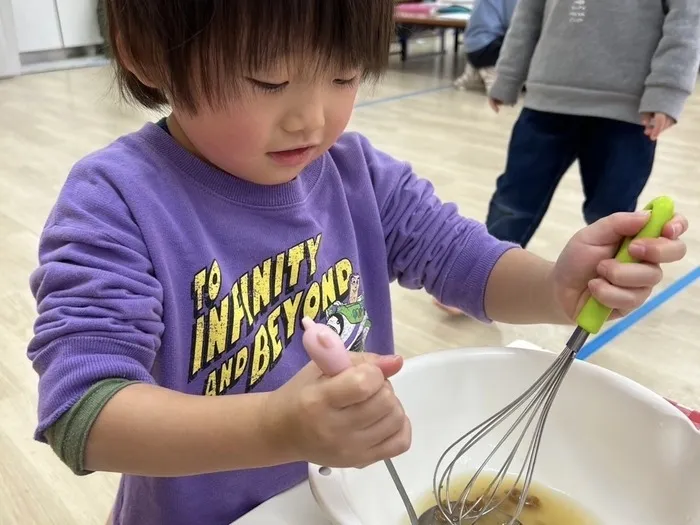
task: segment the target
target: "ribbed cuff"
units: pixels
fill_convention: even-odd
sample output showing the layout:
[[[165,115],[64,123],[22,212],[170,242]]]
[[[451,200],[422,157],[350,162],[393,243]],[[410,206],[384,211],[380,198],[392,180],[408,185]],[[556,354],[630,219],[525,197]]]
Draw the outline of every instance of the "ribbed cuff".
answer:
[[[155,380],[149,372],[155,354],[153,350],[131,343],[103,336],[62,337],[48,345],[34,361],[34,366],[40,376],[39,390],[38,424],[35,430],[35,439],[45,443],[44,431],[55,423],[63,414],[69,410],[98,382],[106,379],[115,378],[154,384]]]
[[[683,110],[689,94],[681,90],[664,87],[650,87],[645,89],[640,105],[640,113],[661,113],[669,116],[677,122]]]
[[[497,77],[488,94],[489,97],[502,102],[506,105],[513,105],[517,103],[519,95],[522,89],[523,82],[503,75],[504,74],[497,74]]]

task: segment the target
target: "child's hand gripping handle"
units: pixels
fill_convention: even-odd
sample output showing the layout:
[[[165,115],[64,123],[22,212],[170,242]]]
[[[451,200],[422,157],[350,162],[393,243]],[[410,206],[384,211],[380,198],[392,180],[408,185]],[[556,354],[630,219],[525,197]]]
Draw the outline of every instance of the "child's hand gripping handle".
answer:
[[[316,364],[324,374],[330,377],[337,375],[352,366],[350,356],[338,334],[329,327],[325,325],[316,323],[312,320],[308,318],[303,318],[302,323],[305,331],[303,337],[303,344],[309,356]]]
[[[631,242],[637,239],[648,238],[657,238],[661,236],[664,226],[674,217],[674,203],[669,197],[661,196],[652,201],[643,209],[651,211],[648,222],[637,235],[632,238],[627,238],[623,241],[615,259],[624,263],[639,262],[629,254],[628,248]],[[598,333],[602,326],[607,320],[611,313],[611,309],[603,305],[596,299],[591,297],[583,307],[577,318],[577,324],[589,333],[594,334]]]
[[[333,376],[352,366],[349,354],[337,333],[325,325],[315,323],[309,317],[302,320],[305,331],[303,338],[303,343],[309,356],[326,376]],[[411,525],[418,525],[418,517],[410,499],[390,459],[385,459],[384,462],[397,489],[406,509]]]

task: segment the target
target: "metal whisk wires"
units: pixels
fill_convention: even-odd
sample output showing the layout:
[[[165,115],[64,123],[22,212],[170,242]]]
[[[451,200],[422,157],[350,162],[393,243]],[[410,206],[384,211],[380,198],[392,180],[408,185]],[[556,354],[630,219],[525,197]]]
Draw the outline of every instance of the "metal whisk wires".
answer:
[[[567,372],[589,334],[579,327],[571,337],[564,350],[547,370],[537,379],[533,385],[514,401],[455,441],[442,455],[437,464],[433,479],[433,491],[439,509],[447,523],[459,525],[472,525],[484,516],[499,508],[506,500],[518,498],[518,507],[510,522],[503,525],[515,525],[524,507],[531,482],[546,420],[555,397]],[[516,420],[501,439],[464,488],[456,501],[451,498],[450,484],[454,467],[483,437],[491,432],[522,408]],[[522,426],[521,431],[511,451],[497,470],[493,479],[480,496],[474,500],[469,498],[480,476],[487,468],[489,463],[508,439]],[[511,467],[517,458],[519,449],[527,443],[527,451],[512,486],[502,492],[501,488],[507,475],[511,473]],[[459,446],[459,448],[440,476],[440,470],[448,455]],[[526,439],[528,430],[539,414],[532,438]],[[522,490],[517,488],[522,478],[524,480]]]
[[[564,350],[542,376],[520,397],[460,438],[445,451],[438,462],[433,479],[433,490],[439,511],[448,523],[459,525],[473,525],[482,517],[492,512],[508,499],[517,497],[518,505],[515,514],[506,525],[515,525],[526,503],[545,424],[553,402],[564,378],[579,351],[590,334],[596,334],[611,314],[611,310],[590,296],[576,318],[577,326]],[[484,437],[524,406],[516,420],[467,484],[457,501],[451,501],[450,483],[454,468],[458,461]],[[670,198],[662,196],[653,200],[644,208],[651,213],[648,222],[634,237],[623,239],[615,258],[619,263],[639,262],[629,254],[628,246],[634,239],[659,238],[665,225],[674,215],[674,203]],[[488,464],[511,435],[518,436],[516,443],[484,492],[474,501],[470,501],[469,497],[481,473],[487,469]],[[523,443],[530,443],[515,481],[499,500],[497,496],[512,465],[516,460],[518,451]],[[465,441],[456,453],[440,476],[440,469],[447,455]],[[536,417],[538,417],[532,438],[528,441],[526,435]],[[519,436],[515,432],[524,421],[524,427]],[[523,478],[523,490],[516,488]]]

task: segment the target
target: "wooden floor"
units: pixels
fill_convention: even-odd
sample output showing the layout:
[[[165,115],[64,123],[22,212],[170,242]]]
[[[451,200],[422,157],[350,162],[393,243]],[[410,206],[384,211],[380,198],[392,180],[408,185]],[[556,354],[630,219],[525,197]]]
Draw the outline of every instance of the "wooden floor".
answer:
[[[0,524],[102,525],[114,496],[117,476],[103,475],[75,478],[46,447],[31,441],[36,418],[35,375],[25,354],[34,318],[34,304],[28,289],[28,276],[36,264],[36,243],[47,214],[70,167],[79,157],[140,126],[150,115],[115,104],[109,85],[109,69],[82,69],[0,81],[0,269],[6,283],[0,290],[0,340],[4,346],[0,363]],[[433,181],[441,197],[458,202],[463,213],[483,220],[495,180],[503,166],[506,143],[518,109],[510,108],[495,116],[488,108],[483,93],[455,91],[449,87],[455,74],[461,74],[462,62],[432,57],[411,59],[405,66],[397,61],[383,83],[364,91],[350,127],[364,133],[380,148],[412,162],[419,174]],[[668,397],[694,407],[700,407],[700,283],[679,295],[593,356],[592,361],[628,376]],[[394,288],[396,342],[401,354],[414,355],[448,347],[504,345],[520,337],[554,350],[561,349],[570,331],[550,326],[517,327],[500,325],[482,326],[471,320],[450,318],[433,306],[427,294]],[[661,194],[670,194],[690,220],[688,259],[667,269],[664,288],[700,264],[700,147],[700,93],[689,101],[682,123],[662,138],[653,177],[642,200]],[[556,194],[551,209],[530,248],[545,257],[554,258],[570,236],[581,226],[581,185],[574,167]]]

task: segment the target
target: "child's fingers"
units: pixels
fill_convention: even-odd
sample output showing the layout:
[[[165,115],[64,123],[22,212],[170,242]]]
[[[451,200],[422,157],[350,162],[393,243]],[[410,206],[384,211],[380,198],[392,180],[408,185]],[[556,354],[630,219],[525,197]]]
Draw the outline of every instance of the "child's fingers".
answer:
[[[645,128],[645,133],[651,140],[656,141],[660,135],[675,123],[674,119],[662,113],[651,114],[647,113],[642,115],[642,123]]]
[[[668,129],[674,125],[675,124],[675,120],[671,117],[667,115],[663,114],[659,114],[660,124],[660,131],[664,131]]]
[[[653,128],[651,137],[654,141],[658,140],[659,137],[664,130],[665,128],[663,124],[657,121],[655,121]]]
[[[641,122],[644,128],[644,134],[651,138],[654,130],[654,120],[653,122],[654,114],[649,113],[642,114]]]
[[[370,454],[375,460],[391,458],[398,456],[409,450],[412,439],[412,428],[409,419],[405,417],[401,429],[393,435],[389,437],[381,443],[371,449]]]
[[[600,303],[609,308],[622,311],[635,309],[645,302],[652,292],[652,287],[632,288],[625,288],[616,286],[602,278],[597,278],[589,281],[589,288],[591,295],[597,299]]]
[[[660,283],[663,277],[663,272],[659,266],[655,264],[645,263],[634,264],[622,263],[613,259],[601,261],[598,267],[598,273],[610,283],[616,286],[628,288],[632,288],[653,287]]]
[[[377,366],[383,373],[385,378],[389,378],[398,373],[403,366],[403,359],[399,354],[385,355],[376,354],[369,352],[351,352],[347,351],[351,362],[355,365],[365,363]]]
[[[617,245],[622,238],[636,235],[642,229],[649,219],[649,211],[640,211],[638,212],[620,212],[614,213],[595,222],[582,230],[578,233],[580,241],[588,245],[598,246],[613,245]]]
[[[672,220],[667,223],[664,227],[662,232],[662,236],[671,239],[676,239],[682,235],[688,230],[689,224],[687,219],[684,215],[676,214]]]
[[[662,123],[661,122],[660,115],[654,114],[652,118],[649,123],[650,133],[649,137],[653,140],[656,140]]]
[[[661,113],[657,113],[654,117],[653,122],[653,128],[652,132],[650,136],[653,140],[657,140],[660,135],[675,124],[675,120],[666,115]]]
[[[403,410],[387,380],[384,387],[377,392],[367,401],[347,407],[336,413],[344,419],[346,425],[357,430],[363,430],[373,426],[398,409]]]
[[[610,320],[614,320],[619,319],[628,315],[633,312],[637,308],[633,308],[629,309],[615,309],[610,317]]]
[[[656,264],[669,263],[675,262],[680,260],[687,254],[687,246],[683,241],[664,238],[652,238],[648,239],[639,239],[632,242],[629,247],[629,253],[638,260]]]
[[[346,370],[338,375],[328,380],[324,386],[324,394],[330,405],[335,408],[340,409],[359,403],[366,401],[372,397],[384,386],[385,378],[383,373],[378,366],[363,363]]]
[[[649,212],[644,210],[639,212],[618,212],[603,218],[590,225],[579,232],[579,240],[585,244],[596,246],[601,246],[619,243],[622,238],[636,236],[649,220]],[[632,256],[640,260],[655,263],[675,262],[683,257],[686,252],[685,244],[677,238],[688,229],[688,221],[683,215],[676,215],[664,228],[662,232],[664,236],[658,239],[641,239],[633,241],[630,245],[629,249]]]
[[[402,407],[399,405],[393,410],[383,415],[380,419],[376,420],[371,425],[365,425],[356,432],[357,438],[369,448],[376,446],[397,433],[403,428],[406,417]]]

